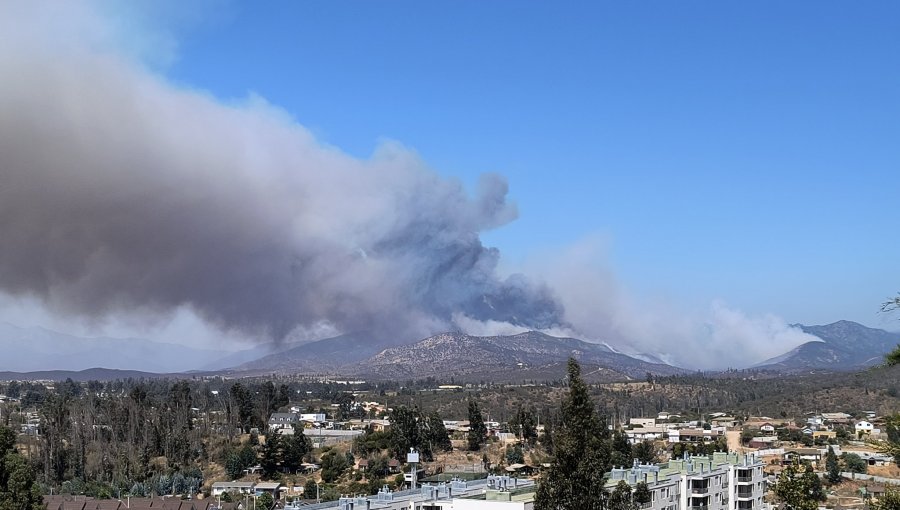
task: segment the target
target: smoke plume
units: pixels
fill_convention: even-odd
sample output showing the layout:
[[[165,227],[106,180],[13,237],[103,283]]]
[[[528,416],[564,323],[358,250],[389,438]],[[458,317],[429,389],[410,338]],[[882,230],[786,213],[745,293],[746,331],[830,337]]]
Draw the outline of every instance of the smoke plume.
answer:
[[[166,313],[185,306],[216,327],[279,339],[296,329],[328,324],[340,331],[368,330],[388,334],[423,334],[451,327],[453,313],[540,328],[560,323],[562,311],[547,288],[519,276],[502,278],[497,275],[498,252],[481,244],[479,233],[514,220],[517,209],[507,201],[507,182],[498,175],[483,175],[475,196],[469,196],[459,182],[438,176],[411,152],[396,144],[384,143],[370,159],[359,160],[318,142],[309,132],[260,98],[251,97],[242,105],[226,105],[205,94],[172,85],[129,58],[76,32],[61,40],[49,33],[42,10],[4,6],[2,31],[10,36],[0,51],[0,169],[0,290],[12,295],[36,297],[56,312],[96,318],[124,312]]]

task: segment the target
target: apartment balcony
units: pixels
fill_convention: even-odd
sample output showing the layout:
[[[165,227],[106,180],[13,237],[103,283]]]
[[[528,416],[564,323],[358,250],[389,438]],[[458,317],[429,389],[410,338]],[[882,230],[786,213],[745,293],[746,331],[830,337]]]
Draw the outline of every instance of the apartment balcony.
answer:
[[[752,499],[754,496],[753,491],[738,491],[736,495],[737,499]]]
[[[753,483],[753,477],[751,476],[738,476],[736,481],[739,484]]]
[[[699,494],[704,495],[709,493],[710,487],[708,486],[703,486],[701,487],[691,487],[691,490],[692,494]]]
[[[692,510],[709,510],[709,506],[708,505],[704,505],[702,506],[690,506],[689,509]]]

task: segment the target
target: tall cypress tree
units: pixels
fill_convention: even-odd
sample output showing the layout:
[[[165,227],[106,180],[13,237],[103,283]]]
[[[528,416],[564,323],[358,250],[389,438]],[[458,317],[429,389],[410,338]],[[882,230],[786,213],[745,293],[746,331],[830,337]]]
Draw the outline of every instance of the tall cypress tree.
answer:
[[[605,474],[611,467],[610,434],[605,421],[598,414],[588,393],[588,389],[581,377],[580,365],[573,359],[568,361],[568,374],[569,392],[562,404],[561,421],[557,424],[553,439],[554,457],[550,467],[539,484],[535,501],[535,510],[606,510],[608,495],[603,486]]]
[[[471,451],[478,451],[484,443],[487,437],[487,430],[479,406],[474,400],[470,400],[468,407],[468,414],[470,425],[470,429],[467,436],[468,442],[468,449]]]
[[[826,454],[826,465],[827,479],[830,484],[836,484],[840,483],[842,479],[839,466],[838,459],[832,447],[830,445]]]

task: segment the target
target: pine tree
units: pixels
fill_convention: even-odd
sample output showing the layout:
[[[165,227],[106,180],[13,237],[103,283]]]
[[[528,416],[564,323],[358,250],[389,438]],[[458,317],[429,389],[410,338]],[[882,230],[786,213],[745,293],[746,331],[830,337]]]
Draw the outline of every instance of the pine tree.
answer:
[[[470,400],[468,407],[468,414],[470,425],[470,429],[467,436],[468,442],[468,450],[473,451],[480,450],[481,446],[485,443],[487,436],[487,431],[479,406],[474,400]]]
[[[829,446],[826,456],[826,463],[827,479],[830,484],[837,484],[841,482],[842,478],[840,472],[840,468],[837,457],[832,447]]]
[[[605,473],[611,468],[609,434],[605,421],[600,418],[588,393],[588,389],[581,377],[580,367],[574,359],[570,359],[568,365],[568,375],[569,391],[562,404],[561,421],[557,425],[553,439],[554,456],[550,466],[538,487],[535,502],[535,510],[606,510],[608,494],[604,488]]]

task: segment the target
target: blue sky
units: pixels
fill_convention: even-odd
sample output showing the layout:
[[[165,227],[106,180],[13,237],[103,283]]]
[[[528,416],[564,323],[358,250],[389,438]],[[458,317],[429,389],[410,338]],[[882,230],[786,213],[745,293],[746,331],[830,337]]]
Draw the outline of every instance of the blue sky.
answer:
[[[900,186],[900,5],[895,2],[632,2],[394,2],[242,2],[210,5],[174,29],[176,56],[159,71],[174,81],[234,101],[255,93],[286,111],[323,141],[358,157],[368,157],[382,139],[396,140],[416,151],[433,169],[473,187],[479,173],[496,172],[509,178],[511,198],[519,205],[520,219],[483,236],[486,243],[499,247],[508,265],[515,266],[538,254],[596,235],[608,242],[607,261],[621,283],[640,296],[660,296],[697,307],[719,298],[750,313],[774,312],[790,322],[823,323],[845,318],[880,327],[895,325],[877,313],[880,303],[900,288],[900,248],[893,209]]]

